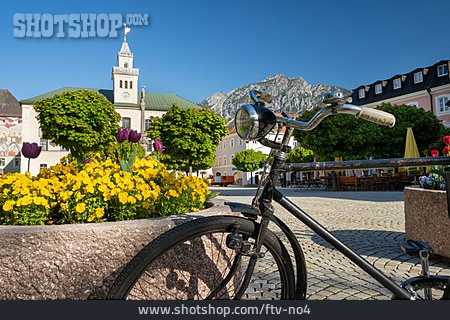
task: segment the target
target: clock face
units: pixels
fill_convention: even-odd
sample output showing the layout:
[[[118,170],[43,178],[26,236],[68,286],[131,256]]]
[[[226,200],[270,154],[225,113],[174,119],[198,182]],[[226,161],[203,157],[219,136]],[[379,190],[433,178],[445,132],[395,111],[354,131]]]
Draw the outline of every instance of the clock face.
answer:
[[[122,97],[126,99],[130,97],[130,94],[127,92],[123,92],[122,95]]]

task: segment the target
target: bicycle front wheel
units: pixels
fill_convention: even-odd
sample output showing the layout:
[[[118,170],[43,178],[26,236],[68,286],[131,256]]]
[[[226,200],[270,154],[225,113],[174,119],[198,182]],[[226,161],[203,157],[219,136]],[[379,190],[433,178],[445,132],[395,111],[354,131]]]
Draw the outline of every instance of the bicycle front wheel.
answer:
[[[243,299],[293,299],[295,294],[295,280],[293,266],[287,250],[274,233],[268,230],[261,251],[262,255],[258,257],[249,285],[242,286],[251,255],[241,248],[237,249],[226,242],[230,234],[241,239],[247,249],[252,248],[259,230],[259,224],[243,218],[228,216],[216,216],[198,219],[183,224],[168,231],[155,239],[136,255],[124,269],[114,284],[108,297],[112,299],[164,300]]]

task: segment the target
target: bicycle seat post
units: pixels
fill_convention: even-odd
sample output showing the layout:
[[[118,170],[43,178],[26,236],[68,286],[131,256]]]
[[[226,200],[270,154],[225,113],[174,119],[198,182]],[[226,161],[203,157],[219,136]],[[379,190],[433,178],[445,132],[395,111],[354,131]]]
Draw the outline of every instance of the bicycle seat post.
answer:
[[[427,249],[423,249],[419,251],[419,255],[422,268],[422,275],[424,276],[428,276],[429,274],[429,258],[430,254],[428,250]]]

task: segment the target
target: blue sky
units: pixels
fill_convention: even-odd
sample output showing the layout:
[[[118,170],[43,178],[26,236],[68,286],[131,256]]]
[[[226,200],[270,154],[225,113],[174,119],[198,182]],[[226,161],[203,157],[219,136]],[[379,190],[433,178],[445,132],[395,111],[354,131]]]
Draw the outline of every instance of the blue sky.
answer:
[[[146,85],[148,92],[175,93],[195,102],[200,101],[217,91],[227,91],[243,85],[261,80],[272,74],[284,74],[290,77],[304,77],[308,82],[337,85],[350,89],[401,73],[408,72],[418,67],[431,65],[442,59],[450,59],[450,0],[409,1],[383,0],[376,1],[274,0],[219,0],[75,1],[10,1],[3,3],[0,15],[1,66],[0,87],[8,89],[20,100],[66,86],[112,89],[111,69],[116,62],[122,38],[99,38],[79,39],[54,37],[37,39],[13,37],[13,14],[18,13],[64,14],[77,13],[130,13],[149,14],[150,26],[133,27],[127,38],[135,57],[135,66],[140,68],[140,85]]]

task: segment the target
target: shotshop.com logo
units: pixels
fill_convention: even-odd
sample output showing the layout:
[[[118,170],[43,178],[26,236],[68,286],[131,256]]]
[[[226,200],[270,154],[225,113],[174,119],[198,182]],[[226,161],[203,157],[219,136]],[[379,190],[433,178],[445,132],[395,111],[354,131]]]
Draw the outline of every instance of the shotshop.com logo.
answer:
[[[110,37],[113,38],[118,36],[118,31],[123,25],[144,26],[149,25],[149,19],[148,14],[127,14],[125,17],[121,14],[116,13],[108,14],[103,13],[97,14],[91,13],[73,14],[60,14],[60,15],[32,13],[17,13],[13,15],[13,22],[14,26],[13,33],[14,37],[23,38],[27,37],[34,38],[48,38],[54,36],[61,38],[65,37],[76,38]]]

